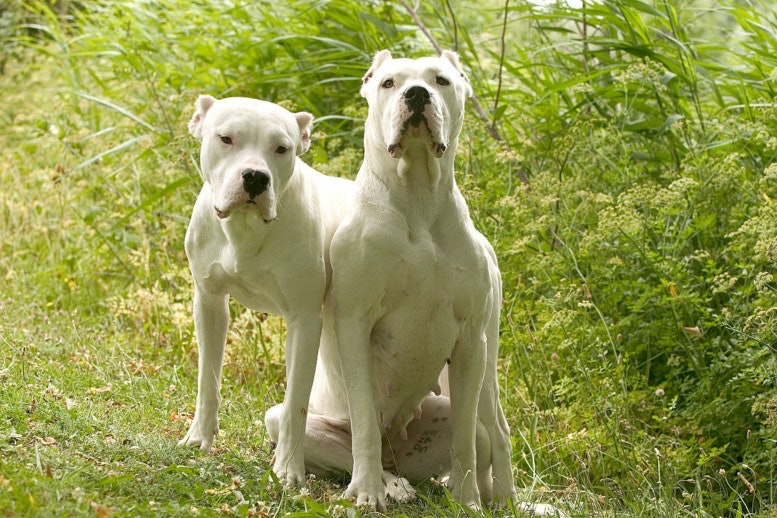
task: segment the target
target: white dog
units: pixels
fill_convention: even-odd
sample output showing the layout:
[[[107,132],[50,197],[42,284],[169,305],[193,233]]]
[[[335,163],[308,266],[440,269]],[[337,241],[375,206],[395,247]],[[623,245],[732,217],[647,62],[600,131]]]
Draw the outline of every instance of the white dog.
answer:
[[[333,233],[352,201],[353,181],[324,176],[306,165],[297,156],[309,149],[312,115],[304,112],[294,114],[272,103],[246,98],[217,99],[202,95],[196,102],[196,111],[189,125],[190,132],[201,141],[201,168],[204,184],[195,205],[186,236],[185,246],[194,280],[194,320],[199,352],[198,391],[194,419],[181,444],[196,446],[209,451],[218,431],[218,410],[220,403],[220,382],[229,315],[227,302],[229,295],[251,310],[274,313],[286,317],[288,332],[286,355],[287,385],[284,402],[285,411],[279,417],[276,454],[273,470],[286,485],[301,483],[305,478],[303,441],[306,415],[322,328],[322,305],[330,278],[328,251]]]
[[[352,480],[345,493],[359,504],[384,508],[386,497],[406,501],[416,495],[406,479],[421,480],[450,472],[449,483],[456,498],[473,508],[492,498],[502,502],[516,498],[511,466],[510,431],[499,402],[496,369],[502,284],[493,248],[472,224],[466,204],[454,181],[454,157],[470,86],[455,54],[445,51],[440,58],[393,59],[388,51],[381,51],[366,74],[361,92],[368,100],[369,111],[365,129],[365,158],[356,181],[356,202],[333,237],[331,248],[333,279],[325,310],[324,332],[308,414],[306,464],[311,471],[352,470]],[[449,371],[450,398],[432,394],[447,363]],[[267,412],[266,420],[271,436],[277,437],[280,405]]]
[[[331,248],[333,275],[332,298],[335,328],[351,419],[354,461],[352,479],[345,494],[365,503],[383,506],[386,491],[382,475],[382,428],[397,428],[403,440],[408,423],[425,412],[421,404],[434,387],[442,369],[448,363],[450,395],[450,472],[449,485],[458,501],[477,508],[482,496],[503,501],[515,498],[509,429],[499,401],[496,374],[501,296],[501,281],[494,249],[475,228],[454,178],[454,158],[464,116],[464,105],[472,90],[455,53],[443,52],[439,58],[393,59],[388,51],[381,51],[366,74],[361,92],[370,105],[365,130],[365,158],[357,178],[357,195],[354,209],[337,229]],[[479,421],[482,427],[479,456],[476,439]],[[427,416],[425,430],[435,429]]]

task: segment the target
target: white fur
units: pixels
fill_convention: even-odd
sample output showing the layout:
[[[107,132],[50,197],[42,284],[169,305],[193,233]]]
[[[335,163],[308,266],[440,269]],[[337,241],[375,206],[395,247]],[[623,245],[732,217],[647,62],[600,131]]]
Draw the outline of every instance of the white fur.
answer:
[[[384,508],[387,494],[385,468],[414,480],[450,471],[449,484],[456,499],[474,508],[492,497],[502,502],[515,499],[509,430],[499,402],[496,374],[501,284],[495,253],[486,239],[476,230],[454,178],[454,157],[470,87],[455,54],[446,51],[439,58],[393,59],[388,51],[381,51],[365,77],[362,93],[370,105],[365,130],[365,158],[356,181],[356,203],[337,231],[330,246],[334,280],[330,292],[333,329],[326,324],[311,401],[311,412],[329,419],[327,430],[317,436],[308,419],[309,440],[334,443],[332,429],[353,430],[351,451],[338,450],[345,463],[352,451],[352,479],[345,494],[361,505]],[[412,113],[402,97],[411,85],[427,89],[430,103],[423,108],[424,123],[414,126],[406,123]],[[433,395],[445,363],[449,363],[450,398]]]
[[[332,294],[340,361],[347,375],[345,381],[353,433],[354,469],[346,495],[357,498],[357,502],[383,506],[385,490],[381,477],[380,453],[382,429],[396,423],[405,428],[436,383],[443,366],[449,361],[452,422],[450,486],[456,498],[473,508],[480,505],[476,463],[476,433],[481,390],[485,382],[491,389],[492,400],[483,402],[495,419],[497,408],[505,433],[493,434],[502,466],[508,469],[498,475],[504,489],[496,496],[502,500],[514,497],[509,437],[495,392],[495,364],[501,296],[500,277],[493,249],[471,222],[467,206],[454,180],[454,157],[463,120],[465,100],[471,91],[454,54],[446,53],[439,58],[393,59],[386,51],[379,53],[362,89],[370,108],[365,130],[365,161],[358,175],[356,207],[338,230],[332,244],[334,283]],[[405,128],[409,111],[402,96],[412,86],[421,86],[430,93],[430,103],[424,109],[426,124]]]
[[[283,413],[279,417],[279,438],[273,470],[284,483],[291,485],[305,481],[303,440],[308,402],[321,335],[322,305],[330,278],[328,250],[332,235],[352,200],[353,182],[324,176],[303,163],[297,156],[309,148],[311,115],[306,112],[293,114],[275,104],[248,98],[217,99],[202,95],[196,102],[196,111],[189,125],[190,132],[201,141],[201,167],[204,184],[195,205],[186,236],[186,250],[194,280],[194,320],[199,352],[198,390],[195,415],[190,428],[181,443],[210,450],[218,431],[218,414],[223,357],[229,317],[227,302],[230,296],[252,310],[279,314],[286,318],[288,330],[286,349],[287,383]],[[241,172],[247,169],[260,170],[270,174],[268,187],[252,200],[244,188]]]
[[[350,470],[353,477],[344,495],[359,504],[384,509],[387,499],[403,502],[417,497],[411,482],[448,474],[448,484],[457,500],[475,509],[483,502],[517,500],[511,465],[510,431],[500,404],[496,373],[501,295],[501,281],[494,250],[474,227],[465,201],[454,181],[454,157],[470,87],[456,55],[445,51],[439,58],[393,59],[388,51],[381,51],[365,77],[362,92],[370,106],[365,131],[365,157],[356,182],[356,199],[331,242],[332,283],[325,302],[321,345],[310,401],[305,439],[305,465],[313,473]],[[286,402],[269,409],[264,418],[271,438],[282,437]],[[413,85],[427,89],[429,101],[418,114],[402,97]],[[537,516],[564,515],[551,506],[516,502],[516,508]],[[424,123],[406,124],[413,116]]]

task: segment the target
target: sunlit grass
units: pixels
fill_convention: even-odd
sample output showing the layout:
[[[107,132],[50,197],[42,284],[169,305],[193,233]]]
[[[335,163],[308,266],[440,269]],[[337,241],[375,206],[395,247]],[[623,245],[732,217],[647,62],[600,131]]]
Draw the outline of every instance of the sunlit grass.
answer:
[[[481,104],[505,140],[496,143],[479,116],[468,115],[460,144],[457,177],[477,225],[495,245],[503,274],[505,299],[499,369],[503,403],[513,432],[515,474],[523,499],[557,504],[572,516],[768,516],[774,506],[777,297],[774,280],[777,236],[774,85],[775,7],[766,2],[679,2],[620,0],[540,9],[521,2],[452,5],[456,24],[446,3],[423,4],[417,13],[444,47],[458,46]],[[3,108],[0,112],[0,500],[0,510],[11,515],[285,515],[350,516],[355,511],[339,497],[347,478],[311,480],[302,491],[283,491],[271,474],[272,451],[263,426],[264,411],[283,399],[285,326],[280,318],[251,313],[234,304],[225,365],[221,433],[212,456],[175,447],[193,414],[196,385],[196,348],[190,314],[191,283],[181,243],[200,182],[196,143],[185,130],[197,94],[256,96],[318,115],[314,147],[304,158],[329,174],[353,177],[359,165],[364,101],[357,96],[360,78],[377,48],[390,47],[396,54],[425,55],[431,48],[399,4],[331,1],[312,10],[309,2],[239,5],[126,1],[63,3],[57,12],[35,2],[8,10],[0,22]],[[391,507],[389,515],[466,516],[441,487],[423,484],[419,504]]]

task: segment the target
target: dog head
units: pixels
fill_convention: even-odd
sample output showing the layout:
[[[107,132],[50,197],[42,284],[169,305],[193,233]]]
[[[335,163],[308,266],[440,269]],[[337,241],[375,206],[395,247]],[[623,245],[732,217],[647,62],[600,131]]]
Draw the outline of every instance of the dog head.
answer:
[[[254,99],[236,97],[219,100],[204,94],[197,99],[195,112],[189,124],[190,133],[201,142],[201,169],[204,180],[210,184],[213,193],[214,209],[217,216],[223,219],[235,211],[257,210],[266,223],[276,219],[276,197],[290,179],[295,167],[296,156],[305,152],[310,146],[310,127],[314,116],[306,112],[292,113],[275,104]]]
[[[400,158],[411,145],[421,143],[438,159],[455,144],[462,127],[465,100],[473,93],[456,53],[444,50],[440,56],[417,59],[394,59],[388,50],[382,50],[376,56],[371,67],[364,77],[360,94],[367,99],[369,106],[367,130],[376,134],[366,136],[382,147],[392,158]]]

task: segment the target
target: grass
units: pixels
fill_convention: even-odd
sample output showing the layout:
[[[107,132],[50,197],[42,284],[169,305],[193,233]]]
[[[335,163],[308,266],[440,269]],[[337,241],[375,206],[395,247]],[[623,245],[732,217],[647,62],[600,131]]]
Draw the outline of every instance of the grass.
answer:
[[[176,447],[193,413],[196,382],[196,350],[190,313],[191,283],[182,244],[188,216],[200,185],[196,144],[185,130],[197,94],[256,96],[317,115],[314,146],[304,159],[329,174],[353,177],[359,167],[364,103],[358,96],[359,80],[376,49],[388,47],[398,55],[426,55],[434,44],[459,50],[482,108],[467,115],[456,173],[477,225],[498,249],[505,290],[499,370],[503,403],[513,432],[515,477],[524,499],[557,504],[572,516],[774,516],[777,424],[777,290],[773,277],[777,266],[777,128],[774,105],[776,11],[770,2],[588,1],[582,10],[559,5],[540,8],[524,2],[426,2],[411,16],[407,2],[292,1],[285,4],[111,1],[0,4],[0,125],[0,506],[0,516],[129,515],[350,516],[362,513],[340,497],[346,479],[310,480],[302,491],[284,492],[271,475],[272,452],[262,422],[265,409],[283,399],[285,324],[276,317],[253,314],[234,304],[225,369],[220,432],[213,455]],[[418,503],[390,507],[389,516],[468,516],[441,487],[422,484]],[[485,516],[518,513],[487,510]]]
[[[182,245],[189,212],[200,183],[195,163],[196,149],[184,131],[188,113],[183,105],[172,122],[164,101],[157,99],[157,119],[149,124],[147,112],[126,106],[126,100],[85,93],[70,43],[60,42],[63,52],[47,45],[33,51],[21,50],[32,66],[11,62],[0,80],[0,87],[11,110],[4,114],[6,129],[2,134],[3,191],[2,232],[3,265],[2,334],[0,449],[0,513],[7,516],[98,515],[189,515],[198,514],[345,516],[356,512],[351,503],[340,499],[344,480],[311,481],[302,491],[285,492],[270,470],[272,454],[263,423],[264,410],[282,400],[285,368],[281,351],[285,330],[281,319],[252,314],[235,305],[225,367],[221,424],[223,430],[213,455],[176,447],[192,419],[196,382],[196,351],[190,314],[191,284]],[[392,513],[407,516],[465,514],[441,488],[428,484],[420,488],[422,499],[417,505],[395,506]],[[150,89],[143,77],[128,82]],[[70,37],[49,29],[54,40]],[[163,143],[171,149],[153,149]]]

